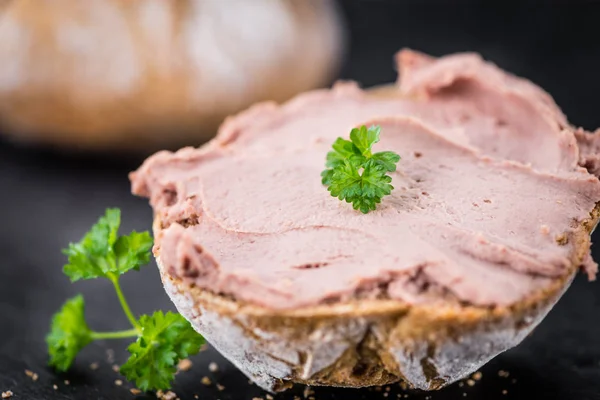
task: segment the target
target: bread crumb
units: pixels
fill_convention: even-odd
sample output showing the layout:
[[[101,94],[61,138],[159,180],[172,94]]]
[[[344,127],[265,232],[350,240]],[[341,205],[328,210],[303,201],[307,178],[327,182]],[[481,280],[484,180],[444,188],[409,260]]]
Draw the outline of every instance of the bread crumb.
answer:
[[[265,396],[267,400],[273,400],[273,397],[269,394],[268,394]]]
[[[217,390],[222,391],[226,388],[224,386],[220,384],[216,384],[216,386]]]
[[[302,399],[298,396],[294,396],[293,400],[300,400]]]
[[[94,362],[90,364],[89,367],[92,370],[97,370],[99,368],[99,364],[98,362]]]
[[[462,393],[463,397],[467,397],[467,393],[463,393],[463,395]]]
[[[502,394],[505,395],[507,395],[508,391],[507,393],[507,390],[502,390]]]
[[[131,388],[130,391],[133,395],[138,395],[142,393],[142,391],[136,388]]]
[[[462,388],[464,385],[464,381],[463,383],[462,381],[458,383],[458,386]]]
[[[219,370],[219,366],[214,362],[210,362],[208,367],[210,372],[217,372]]]
[[[310,396],[309,395],[308,400],[315,400],[315,397],[314,396]]]
[[[118,373],[119,371],[120,373],[120,367],[118,365],[114,364],[113,366],[112,364],[112,369],[113,371]]]
[[[383,397],[388,397],[389,393],[390,392],[384,392],[383,395]]]
[[[382,391],[382,387],[380,386],[376,386],[374,389],[375,391],[380,392]]]
[[[314,395],[314,391],[309,387],[306,387],[303,392],[303,396],[304,398],[308,398],[309,396]]]
[[[107,349],[106,352],[107,362],[111,364],[114,363],[114,350],[110,349]]]
[[[482,373],[479,371],[476,372],[472,375],[472,379],[476,381],[480,381],[482,378]]]
[[[202,345],[199,351],[202,352],[207,350],[208,349],[208,345],[206,343]]]
[[[211,379],[207,376],[203,376],[201,380],[201,383],[207,386],[211,385],[212,383]]]
[[[404,394],[404,398],[408,398],[410,396],[408,394]]]
[[[406,382],[405,381],[401,381],[399,384],[401,389],[403,390],[407,390],[408,386]]]
[[[475,381],[471,379],[468,379],[466,382],[468,386],[473,387],[475,385]]]
[[[25,374],[33,380],[34,382],[38,380],[39,377],[37,373],[32,372],[31,370],[25,369]]]
[[[253,381],[249,379],[248,382],[249,385],[253,385],[255,383]]]
[[[175,400],[177,397],[176,393],[175,393],[171,391],[167,391],[166,393],[161,390],[158,390],[156,393],[156,397],[161,400]]]
[[[54,390],[58,390],[58,386],[55,384],[53,384],[53,388]]]
[[[177,368],[182,371],[187,371],[191,369],[193,364],[192,361],[186,358],[179,361]]]
[[[68,380],[64,380],[64,384],[66,385],[70,385],[70,381]]]
[[[122,380],[118,379],[114,381],[115,385],[120,386],[122,386],[123,382]]]
[[[9,390],[1,393],[3,394],[1,395],[2,399],[7,399],[13,396],[13,392]]]
[[[263,400],[263,398],[259,397],[255,397],[251,400]]]
[[[194,398],[197,399],[199,399],[199,396],[196,394],[194,394]]]
[[[498,376],[500,377],[507,378],[511,375],[510,374],[508,371],[503,370],[499,370],[498,372]]]
[[[391,388],[390,386],[386,386],[385,391],[388,392],[392,389]]]

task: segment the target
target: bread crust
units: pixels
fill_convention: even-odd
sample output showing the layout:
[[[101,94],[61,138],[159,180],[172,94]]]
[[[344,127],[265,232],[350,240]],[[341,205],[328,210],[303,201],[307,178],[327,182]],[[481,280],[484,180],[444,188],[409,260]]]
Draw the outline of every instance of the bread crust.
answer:
[[[161,266],[160,253],[156,256],[165,290],[181,314],[220,352],[258,385],[267,391],[281,391],[296,383],[333,386],[358,387],[387,384],[403,380],[411,387],[426,390],[439,389],[469,375],[497,355],[519,344],[541,321],[570,285],[578,268],[584,261],[590,247],[590,235],[598,222],[600,207],[598,203],[587,220],[583,221],[570,237],[574,245],[570,268],[547,287],[510,306],[483,307],[466,304],[439,305],[435,304],[411,305],[401,301],[385,299],[357,300],[290,310],[274,310],[240,301],[186,284],[178,278],[172,276]],[[154,225],[155,235],[162,229],[157,218]]]

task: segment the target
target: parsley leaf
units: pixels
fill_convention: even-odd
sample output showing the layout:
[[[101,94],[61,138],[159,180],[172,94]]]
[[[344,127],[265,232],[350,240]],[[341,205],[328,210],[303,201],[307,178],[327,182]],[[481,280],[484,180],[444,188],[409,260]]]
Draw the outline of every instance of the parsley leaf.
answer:
[[[132,269],[139,270],[140,266],[147,264],[150,260],[151,253],[150,252],[153,243],[152,238],[148,232],[143,232],[139,233],[134,231],[126,236],[120,236],[115,243],[113,248],[117,262],[117,270],[120,275]]]
[[[108,209],[103,217],[98,220],[80,242],[71,245],[64,251],[69,257],[69,263],[62,269],[72,281],[102,277],[109,279],[112,283],[120,303],[132,327],[129,329],[105,332],[94,331],[89,328],[84,317],[84,298],[79,295],[67,301],[59,312],[53,316],[50,333],[46,337],[50,359],[49,364],[60,371],[65,371],[70,367],[79,351],[94,340],[137,338],[128,348],[132,357],[121,367],[121,371],[129,380],[134,380],[139,388],[144,390],[169,388],[174,377],[178,361],[198,352],[204,340],[181,315],[169,312],[165,314],[159,311],[150,316],[144,315],[136,319],[125,298],[119,282],[119,275],[148,263],[151,255],[152,239],[148,232],[139,233],[135,231],[128,235],[118,237],[118,231],[120,224],[120,211],[116,209]]]
[[[381,130],[379,126],[368,127],[364,126],[350,130],[350,141],[338,137],[332,146],[333,150],[328,153],[326,159],[326,169],[321,173],[322,181],[332,196],[352,204],[354,209],[366,213],[376,209],[376,205],[381,202],[382,197],[390,194],[393,189],[391,182],[392,178],[387,173],[396,171],[396,164],[400,159],[399,155],[390,151],[372,153],[372,146],[380,140],[380,134]]]
[[[61,371],[65,371],[69,368],[78,352],[92,341],[92,334],[84,318],[84,300],[81,295],[77,295],[66,302],[58,313],[53,316],[51,324],[51,331],[46,337],[50,359],[49,364],[57,369]]]
[[[188,321],[178,314],[170,312],[164,313],[157,311],[152,316],[145,315],[140,318],[138,322],[141,328],[141,336],[127,348],[131,355],[127,362],[121,366],[120,372],[126,376],[128,380],[134,380],[138,388],[142,390],[157,389],[168,389],[176,371],[176,366],[179,360],[197,353],[204,342],[203,338],[195,332]]]
[[[110,274],[121,274],[131,269],[137,269],[148,262],[150,258],[149,251],[152,245],[152,239],[148,232],[139,233],[133,232],[127,236],[116,236],[120,225],[120,209],[107,209],[105,213],[79,243],[70,243],[68,248],[63,251],[68,257],[69,263],[63,267],[63,271],[73,282],[82,279],[89,279],[101,277],[106,277]]]

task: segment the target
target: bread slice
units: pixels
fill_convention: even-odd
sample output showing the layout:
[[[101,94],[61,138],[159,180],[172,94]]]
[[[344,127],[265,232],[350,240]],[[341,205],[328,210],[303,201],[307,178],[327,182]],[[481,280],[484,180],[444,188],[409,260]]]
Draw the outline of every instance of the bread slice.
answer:
[[[540,322],[569,286],[579,266],[585,263],[589,253],[591,233],[599,221],[600,207],[598,203],[589,216],[567,238],[573,246],[569,267],[547,287],[510,306],[484,307],[455,303],[444,305],[412,305],[401,301],[385,299],[356,300],[289,310],[274,310],[247,303],[186,284],[169,274],[161,264],[159,248],[155,254],[165,289],[181,314],[220,352],[258,385],[267,391],[283,391],[294,383],[350,387],[362,387],[404,381],[411,387],[426,390],[439,389],[472,373],[498,354],[519,344]],[[156,217],[154,225],[155,236],[161,236],[161,221]],[[372,95],[385,96],[392,92],[379,87]]]

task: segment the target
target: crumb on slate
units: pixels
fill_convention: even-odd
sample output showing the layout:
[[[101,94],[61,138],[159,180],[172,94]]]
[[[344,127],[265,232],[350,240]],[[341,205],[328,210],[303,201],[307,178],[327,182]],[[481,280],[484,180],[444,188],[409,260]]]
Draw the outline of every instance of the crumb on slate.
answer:
[[[507,390],[502,390],[502,394],[505,395],[507,395],[508,391],[507,393]]]
[[[202,376],[201,383],[207,386],[211,385],[212,383],[211,379],[207,376],[204,376],[203,378]]]
[[[464,391],[462,395],[464,396],[462,397],[467,397],[467,393],[465,392]]]
[[[406,382],[405,381],[401,381],[399,384],[400,388],[403,390],[407,390],[408,386]]]
[[[466,382],[468,386],[473,387],[475,385],[475,381],[471,379],[468,379]]]
[[[273,396],[272,396],[269,394],[268,394],[265,396],[267,400],[273,400]]]
[[[98,362],[94,362],[90,364],[89,367],[92,370],[97,370],[99,368],[99,364]]]
[[[131,388],[130,391],[133,395],[138,395],[142,393],[143,392],[139,389],[135,388]]]
[[[298,396],[294,396],[293,400],[300,400],[302,399]]]
[[[120,372],[120,367],[118,365],[114,364],[113,366],[112,364],[112,370],[115,372]]]
[[[114,381],[115,385],[120,386],[122,386],[123,382],[122,380],[118,379]]]
[[[373,389],[378,392],[382,391],[382,387],[381,386],[377,386]]]
[[[384,392],[383,395],[383,397],[388,397],[389,393],[390,392]]]
[[[208,349],[208,345],[206,343],[201,346],[199,351],[202,352],[207,350]]]
[[[191,369],[193,364],[192,361],[186,358],[179,361],[177,368],[181,371],[187,371]]]
[[[304,398],[308,398],[309,396],[314,395],[314,391],[309,387],[306,387],[303,392],[303,396]]]
[[[64,380],[64,384],[66,385],[70,385],[70,381],[68,380]]]
[[[112,364],[113,362],[114,364],[114,350],[111,349],[107,349],[106,352],[107,362]]]
[[[458,386],[462,388],[464,385],[464,381],[463,383],[462,381],[458,383]]]
[[[33,380],[34,382],[38,380],[39,377],[37,373],[32,372],[31,370],[25,369],[25,374]]]
[[[199,396],[196,394],[194,394],[194,398],[197,399],[199,399]]]
[[[483,374],[479,371],[475,372],[472,376],[472,379],[476,381],[480,381],[482,378]]]
[[[2,392],[1,396],[3,400],[4,399],[7,399],[12,397],[13,396],[13,392],[9,390],[8,391]]]
[[[52,386],[54,390],[58,390],[58,386],[56,384],[52,384],[54,385]]]
[[[511,375],[510,374],[508,371],[503,370],[499,370],[498,372],[498,376],[500,377],[507,378]]]
[[[222,385],[217,383],[216,386],[217,390],[221,391],[225,390],[225,387]]]
[[[259,397],[255,397],[251,400],[263,400],[263,398]]]
[[[214,362],[210,362],[208,367],[210,372],[217,372],[219,370],[219,366]]]
[[[158,390],[156,393],[156,397],[161,400],[173,400],[177,399],[177,394],[171,391],[163,392],[162,390]]]

